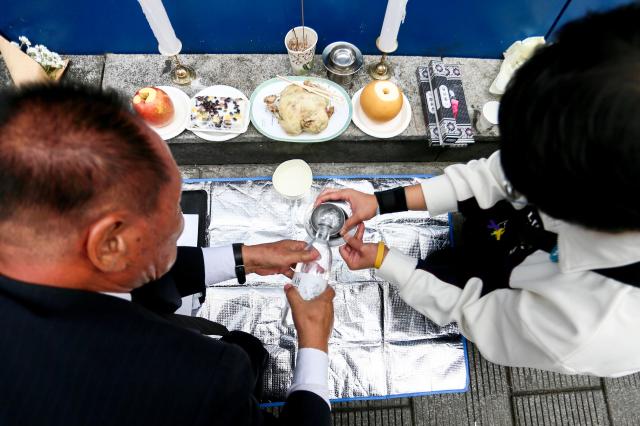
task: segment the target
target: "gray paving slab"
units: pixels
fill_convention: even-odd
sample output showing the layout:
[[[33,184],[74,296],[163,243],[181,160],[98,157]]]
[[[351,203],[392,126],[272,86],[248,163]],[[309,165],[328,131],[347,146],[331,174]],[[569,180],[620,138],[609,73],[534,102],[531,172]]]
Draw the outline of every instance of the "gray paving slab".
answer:
[[[391,409],[363,411],[337,412],[332,412],[333,425],[338,426],[356,425],[359,426],[412,426],[410,408],[393,408]]]
[[[599,391],[580,391],[549,394],[527,395],[513,397],[514,415],[515,424],[519,426],[538,425],[552,426],[557,425],[577,425],[581,426],[596,425],[606,425],[610,424],[608,417],[604,393]]]
[[[179,171],[180,169],[181,176],[183,179],[187,179],[200,178],[201,174],[201,172],[199,168],[194,166],[179,166]]]
[[[9,72],[3,59],[1,62],[0,60],[0,88],[5,88],[9,87],[13,85]]]
[[[412,426],[412,416],[410,400],[406,398],[402,399],[381,400],[373,401],[357,401],[332,404],[332,412],[333,424],[336,426],[341,425],[378,425],[401,426]]]
[[[101,86],[105,60],[105,56],[87,55],[73,55],[64,57],[70,59],[69,65],[62,78],[62,82],[69,82],[73,81],[97,87]]]
[[[454,425],[512,425],[512,419],[509,389],[507,379],[506,368],[491,363],[482,358],[474,344],[468,344],[468,352],[470,371],[470,391],[462,394],[449,394],[421,397],[412,399],[414,411],[414,425],[431,425],[435,424]]]
[[[525,392],[551,390],[575,389],[600,387],[602,381],[598,377],[582,375],[566,375],[530,368],[510,368],[511,378],[511,382],[514,392]]]
[[[413,425],[411,407],[409,398],[400,398],[396,399],[367,401],[360,400],[356,401],[332,403],[332,417],[334,425],[360,425],[364,426],[375,425],[404,426],[409,426]],[[281,411],[282,407],[269,407],[264,410],[278,416]]]
[[[71,60],[61,80],[63,82],[77,82],[93,86],[100,87],[102,79],[102,74],[104,67],[105,57],[101,55],[67,55],[62,58]],[[0,87],[8,87],[13,85],[10,75],[4,61],[0,61]]]
[[[350,163],[346,164],[338,163],[312,163],[310,166],[315,176],[330,175],[370,175],[393,174],[429,174],[436,175],[441,174],[443,169],[453,163]],[[200,178],[217,177],[248,177],[271,176],[278,165],[276,164],[260,164],[256,165],[227,165],[199,166],[200,174]]]
[[[474,123],[484,104],[489,101],[495,100],[499,101],[499,97],[490,93],[489,88],[499,71],[502,61],[503,60],[489,59],[462,58],[448,57],[442,59],[446,63],[457,63],[461,64],[463,76],[463,86],[470,114]],[[479,138],[494,137],[500,136],[497,125],[488,132],[479,133]]]
[[[636,374],[628,376],[612,379],[610,378],[604,379],[604,389],[612,421],[614,425],[636,425],[640,424],[640,374]]]

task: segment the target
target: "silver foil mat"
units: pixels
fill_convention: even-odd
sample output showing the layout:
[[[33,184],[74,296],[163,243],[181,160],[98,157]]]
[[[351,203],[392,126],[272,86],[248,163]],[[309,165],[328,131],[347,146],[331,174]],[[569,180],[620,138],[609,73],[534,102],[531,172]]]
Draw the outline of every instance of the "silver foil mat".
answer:
[[[373,270],[349,271],[334,247],[331,285],[336,289],[334,330],[330,343],[329,389],[332,399],[363,398],[466,390],[467,370],[463,342],[455,324],[439,327],[404,303],[393,286],[376,278]],[[208,242],[214,246],[240,242],[254,244],[285,239],[309,239],[302,222],[317,196],[323,188],[352,188],[366,192],[417,183],[419,179],[407,177],[337,178],[316,178],[310,194],[304,200],[290,201],[283,198],[273,190],[271,180],[207,180],[183,184],[185,190],[204,189],[209,194],[209,213]],[[242,330],[260,338],[271,355],[265,375],[265,397],[272,401],[283,401],[291,383],[297,348],[295,329],[284,325],[281,320],[286,301],[282,288],[289,280],[285,277],[248,275],[246,284],[241,286],[234,280],[225,281],[207,289],[207,296],[197,315],[223,324],[230,329]],[[449,244],[448,216],[429,217],[427,212],[405,212],[376,217],[366,223],[365,241],[381,241],[414,257],[423,257]]]

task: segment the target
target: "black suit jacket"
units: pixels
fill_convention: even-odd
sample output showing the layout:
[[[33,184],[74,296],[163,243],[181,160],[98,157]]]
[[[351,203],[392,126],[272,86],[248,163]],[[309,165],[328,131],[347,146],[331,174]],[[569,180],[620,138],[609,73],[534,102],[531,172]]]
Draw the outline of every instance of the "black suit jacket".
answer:
[[[168,322],[152,310],[166,311],[179,304],[180,296],[204,290],[204,270],[201,249],[180,248],[176,266],[165,277],[135,292],[131,302],[98,293],[57,288],[20,282],[0,276],[0,425],[185,425],[248,425],[253,424],[330,425],[330,413],[327,404],[315,394],[301,390],[290,395],[278,422],[261,411],[252,393],[256,380],[247,354],[239,346],[212,339]]]

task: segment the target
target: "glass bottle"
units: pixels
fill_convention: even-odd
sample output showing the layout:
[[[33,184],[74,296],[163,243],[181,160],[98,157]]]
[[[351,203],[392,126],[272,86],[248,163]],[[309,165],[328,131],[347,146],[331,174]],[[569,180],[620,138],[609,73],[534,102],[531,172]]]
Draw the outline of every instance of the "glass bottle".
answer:
[[[319,252],[319,257],[309,262],[297,264],[293,278],[293,284],[297,287],[300,294],[303,299],[308,300],[315,298],[323,292],[328,285],[331,270],[332,256],[329,240],[331,235],[331,224],[321,223],[318,225],[316,233],[312,241],[308,243],[306,250],[310,251],[314,249]]]

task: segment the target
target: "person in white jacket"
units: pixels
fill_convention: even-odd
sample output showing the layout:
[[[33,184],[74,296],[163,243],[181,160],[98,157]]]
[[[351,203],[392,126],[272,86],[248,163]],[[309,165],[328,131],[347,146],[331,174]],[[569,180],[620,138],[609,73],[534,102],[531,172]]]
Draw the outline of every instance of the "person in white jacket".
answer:
[[[349,190],[325,191],[316,202],[346,199],[354,210],[343,231],[358,225],[356,232],[339,251],[350,269],[376,268],[378,276],[398,286],[400,296],[415,309],[442,326],[455,320],[463,333],[489,361],[510,366],[532,367],[563,373],[616,377],[640,371],[640,26],[640,5],[633,5],[568,23],[560,32],[556,42],[539,50],[516,74],[502,100],[500,112],[501,150],[488,158],[446,168],[443,175],[428,179],[417,185],[369,194]],[[419,261],[381,243],[363,243],[364,222],[374,215],[404,210],[427,209],[433,215],[459,211],[465,217],[459,245]]]

